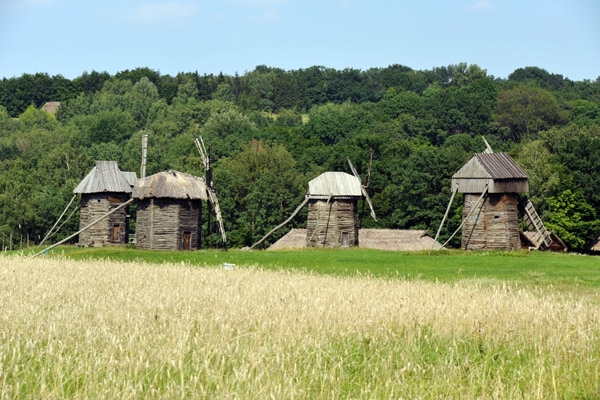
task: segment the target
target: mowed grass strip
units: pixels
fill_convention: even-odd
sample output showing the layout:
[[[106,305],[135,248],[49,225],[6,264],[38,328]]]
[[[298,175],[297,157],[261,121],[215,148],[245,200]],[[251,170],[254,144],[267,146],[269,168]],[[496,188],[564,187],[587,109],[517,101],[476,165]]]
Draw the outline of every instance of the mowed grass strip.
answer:
[[[466,282],[447,283],[354,276],[321,275],[290,270],[199,268],[184,264],[154,264],[100,260],[77,261],[57,258],[34,259],[15,256],[0,258],[0,395],[5,398],[271,398],[463,398],[486,397],[517,398],[597,398],[600,394],[600,306],[594,296],[528,288],[513,284],[484,285]]]
[[[50,252],[49,255],[60,255],[77,260],[104,259],[158,263],[183,262],[198,266],[232,263],[241,266],[258,266],[269,269],[296,269],[324,274],[345,275],[367,275],[448,282],[467,280],[487,281],[493,283],[508,281],[537,286],[551,286],[565,290],[595,290],[600,287],[600,257],[572,254],[559,254],[535,251],[524,251],[508,252],[504,251],[468,252],[453,250],[426,252],[398,252],[367,249],[308,249],[296,251],[279,251],[205,250],[190,252],[149,251],[126,247],[82,248],[64,246]]]

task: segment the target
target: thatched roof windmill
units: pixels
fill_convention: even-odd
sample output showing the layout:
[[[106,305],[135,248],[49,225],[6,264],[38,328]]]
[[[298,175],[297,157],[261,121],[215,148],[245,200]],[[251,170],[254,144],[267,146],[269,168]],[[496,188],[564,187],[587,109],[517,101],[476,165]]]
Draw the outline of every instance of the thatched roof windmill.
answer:
[[[200,246],[201,234],[200,230],[201,226],[202,202],[208,200],[207,188],[203,178],[173,170],[168,170],[138,180],[133,190],[133,198],[138,199],[138,205],[136,231],[136,246],[141,249],[164,250],[197,250]]]
[[[309,181],[308,190],[303,201],[289,218],[271,231],[250,248],[256,247],[275,231],[291,221],[304,205],[308,203],[308,214],[306,234],[306,246],[311,247],[349,247],[358,246],[359,238],[359,227],[357,203],[362,197],[369,205],[372,217],[376,222],[376,216],[373,206],[366,190],[366,185],[361,184],[361,180],[349,159],[347,159],[354,176],[343,172],[326,172]]]
[[[464,198],[462,214],[464,219],[459,227],[443,246],[462,228],[461,248],[467,250],[489,250],[493,249],[510,250],[517,250],[521,248],[519,220],[520,211],[526,224],[541,238],[539,246],[550,246],[552,240],[531,202],[526,198],[521,199],[519,193],[525,193],[529,191],[528,176],[522,168],[506,153],[494,153],[486,142],[487,150],[483,153],[477,153],[458,171],[452,177],[452,196],[435,238],[437,239],[456,193],[464,193]]]

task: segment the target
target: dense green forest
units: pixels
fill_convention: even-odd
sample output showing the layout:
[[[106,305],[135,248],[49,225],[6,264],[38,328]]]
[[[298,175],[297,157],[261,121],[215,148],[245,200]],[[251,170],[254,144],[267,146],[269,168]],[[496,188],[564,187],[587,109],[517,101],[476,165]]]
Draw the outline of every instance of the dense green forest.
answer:
[[[211,145],[215,180],[231,246],[248,246],[290,215],[303,198],[309,180],[326,170],[349,171],[345,157],[349,157],[363,176],[368,168],[369,151],[373,149],[373,168],[369,189],[379,219],[376,225],[364,211],[362,227],[436,230],[450,197],[450,178],[473,154],[486,148],[480,136],[484,135],[495,151],[508,151],[530,176],[530,197],[549,229],[555,231],[573,251],[580,251],[600,230],[600,78],[595,81],[574,81],[536,67],[518,68],[506,79],[495,78],[476,65],[460,64],[420,71],[399,65],[365,70],[348,69],[338,70],[318,66],[290,71],[261,66],[240,76],[181,73],[174,77],[144,67],[111,74],[93,71],[71,80],[41,73],[0,80],[0,237],[27,235],[38,242],[54,223],[72,197],[72,190],[93,166],[93,160],[116,160],[122,170],[140,171],[141,135],[149,134],[148,175],[169,168],[204,176],[194,139],[200,135]],[[459,198],[441,235],[447,238],[460,224],[461,202]],[[65,237],[78,229],[77,213],[52,240]],[[205,245],[217,245],[216,227],[208,227],[204,218]],[[61,101],[61,107],[55,116],[39,110],[46,101]],[[305,224],[306,209],[288,227]],[[271,238],[270,243],[285,233],[283,229]]]

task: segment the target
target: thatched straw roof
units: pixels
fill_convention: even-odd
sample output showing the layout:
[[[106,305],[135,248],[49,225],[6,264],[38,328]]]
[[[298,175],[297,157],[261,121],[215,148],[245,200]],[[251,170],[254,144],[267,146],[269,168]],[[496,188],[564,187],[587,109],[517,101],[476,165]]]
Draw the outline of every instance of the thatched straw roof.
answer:
[[[60,102],[56,101],[50,101],[52,102],[47,102],[41,107],[41,111],[45,111],[53,115],[56,113],[61,104]]]
[[[287,234],[282,237],[276,242],[269,247],[268,250],[272,250],[291,249],[295,248],[300,249],[306,247],[306,229],[292,228]]]
[[[147,177],[142,179],[137,180],[133,190],[133,197],[138,199],[153,198],[161,198],[184,199],[199,200],[208,201],[207,187],[204,179],[190,174],[172,170],[168,170]]]
[[[361,229],[359,232],[359,246],[363,247],[383,250],[402,251],[415,251],[430,250],[433,244],[433,249],[437,249],[442,248],[440,244],[434,241],[434,239],[430,236],[426,230],[407,230],[385,229]]]
[[[587,250],[589,251],[596,252],[600,252],[600,236],[594,240],[588,245]]]
[[[119,169],[116,161],[95,161],[95,166],[73,191],[75,193],[87,194],[94,193],[112,192],[121,193],[132,193],[132,186],[129,182],[126,174]],[[135,177],[135,173],[126,173],[131,174]]]
[[[431,238],[426,230],[406,230],[384,229],[359,229],[359,247],[395,251],[417,251],[428,250],[432,248],[432,243],[434,249],[438,249],[442,246]],[[268,248],[268,250],[273,250],[290,249],[295,248],[300,249],[306,247],[306,229],[300,229],[294,228],[279,240]]]
[[[330,196],[340,198],[359,198],[362,196],[361,185],[360,181],[355,176],[342,172],[326,172],[308,182],[309,187],[307,196],[312,199],[328,199]]]

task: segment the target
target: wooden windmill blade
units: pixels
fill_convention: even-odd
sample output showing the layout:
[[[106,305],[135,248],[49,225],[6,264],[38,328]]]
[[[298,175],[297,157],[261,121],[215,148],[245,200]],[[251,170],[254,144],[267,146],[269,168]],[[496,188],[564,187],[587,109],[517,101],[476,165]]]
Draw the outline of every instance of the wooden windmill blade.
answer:
[[[204,142],[201,136],[195,139],[195,143],[201,156],[205,171],[205,182],[207,186],[207,191],[210,205],[212,205],[217,219],[219,230],[221,234],[223,243],[227,240],[221,211],[212,178],[212,166],[210,160],[210,154],[207,150]],[[210,213],[209,215],[209,227],[210,225]],[[209,149],[210,151],[210,144]]]
[[[218,201],[218,199],[216,195],[210,187],[208,190],[209,200],[213,206],[222,238],[223,243],[226,243],[227,240],[222,215]]]
[[[375,211],[370,198],[367,192],[365,186],[361,185],[361,190],[362,194],[369,205],[371,213],[371,215],[375,222],[377,222]],[[348,159],[347,157],[347,161],[354,175],[359,181],[360,184],[361,179],[353,165],[349,157]]]
[[[375,222],[377,222],[377,219],[375,211],[370,198],[365,188],[363,187],[361,187],[361,189],[362,193],[365,198],[365,199],[369,205],[371,213],[371,215]]]
[[[369,187],[370,178],[372,166],[373,155],[373,151],[371,148],[370,153],[369,166],[367,174],[365,180],[364,187],[367,188]]]

